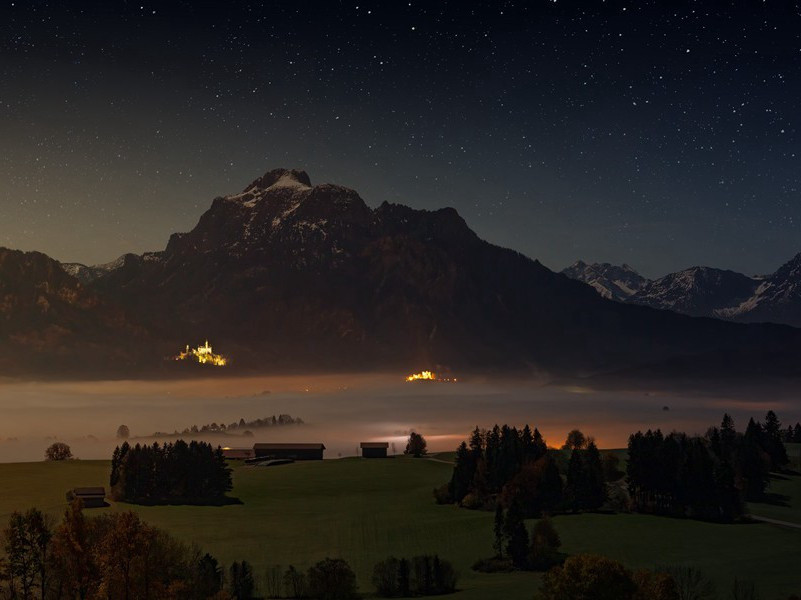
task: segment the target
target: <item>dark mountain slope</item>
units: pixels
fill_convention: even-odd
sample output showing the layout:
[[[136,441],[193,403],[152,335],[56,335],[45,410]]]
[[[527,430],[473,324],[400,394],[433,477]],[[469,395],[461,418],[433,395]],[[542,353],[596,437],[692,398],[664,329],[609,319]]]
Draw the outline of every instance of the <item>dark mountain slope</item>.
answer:
[[[720,356],[734,348],[732,369],[770,370],[763,357],[777,353],[797,353],[800,333],[788,328],[734,325],[714,320],[698,319],[605,300],[587,286],[556,273],[515,252],[480,241],[452,208],[429,212],[386,203],[372,211],[352,189],[326,184],[312,187],[305,172],[276,170],[253,182],[240,194],[216,199],[191,233],[173,235],[163,252],[142,256],[98,279],[94,288],[128,308],[170,345],[210,337],[220,349],[231,350],[238,365],[261,369],[372,368],[442,364],[457,368],[543,369],[576,372],[618,369],[664,361],[675,356]]]

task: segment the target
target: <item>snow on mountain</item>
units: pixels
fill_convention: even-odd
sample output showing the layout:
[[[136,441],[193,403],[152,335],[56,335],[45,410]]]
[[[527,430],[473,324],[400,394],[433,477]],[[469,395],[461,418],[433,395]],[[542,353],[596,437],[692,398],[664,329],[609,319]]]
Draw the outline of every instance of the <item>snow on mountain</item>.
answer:
[[[801,252],[772,274],[763,276],[750,276],[728,270],[696,266],[653,280],[647,280],[625,265],[620,267],[606,263],[588,264],[579,260],[561,273],[589,284],[602,296],[623,302],[678,312],[692,316],[710,317],[743,322],[773,322],[801,327]]]
[[[655,308],[671,310],[692,316],[715,316],[717,311],[724,310],[741,304],[753,295],[760,283],[757,279],[732,271],[696,266],[649,282],[627,300],[628,302],[645,305]]]
[[[588,264],[579,260],[561,272],[572,279],[581,281],[590,285],[603,297],[619,301],[623,301],[639,291],[648,281],[628,265],[616,266],[609,263],[598,263]]]
[[[125,254],[110,262],[96,265],[88,266],[81,263],[59,263],[61,267],[65,272],[74,277],[84,284],[88,284],[124,266],[132,257],[138,259],[138,256],[131,254]]]
[[[747,322],[760,322],[765,321],[789,324],[801,328],[801,252],[792,259],[783,265],[773,274],[760,278],[759,285],[752,296],[729,311],[725,311],[721,316]]]

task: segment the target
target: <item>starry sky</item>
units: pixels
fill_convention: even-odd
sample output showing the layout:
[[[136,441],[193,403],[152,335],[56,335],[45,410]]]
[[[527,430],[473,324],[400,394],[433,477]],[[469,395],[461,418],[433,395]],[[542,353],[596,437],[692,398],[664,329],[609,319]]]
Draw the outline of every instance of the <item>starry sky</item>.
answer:
[[[699,264],[755,273],[771,272],[801,250],[801,7],[798,2],[566,1],[493,2],[449,1],[149,1],[57,2],[0,0],[0,245],[45,252],[62,261],[107,262],[123,253],[163,249],[170,233],[191,229],[215,196],[236,193],[269,168],[305,168],[315,183],[334,182],[356,189],[370,206],[389,200],[420,208],[455,207],[480,236],[561,269],[575,260],[625,262],[651,277]]]

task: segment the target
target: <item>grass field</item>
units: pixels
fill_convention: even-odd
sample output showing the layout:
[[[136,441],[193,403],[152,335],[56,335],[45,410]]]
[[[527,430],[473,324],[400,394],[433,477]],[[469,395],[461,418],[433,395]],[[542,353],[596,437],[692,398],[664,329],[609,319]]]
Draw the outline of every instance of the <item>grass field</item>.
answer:
[[[460,574],[458,599],[531,599],[540,577],[529,573],[488,575],[473,573],[469,567],[477,558],[491,555],[492,514],[434,505],[430,490],[450,477],[450,465],[425,459],[398,458],[383,460],[348,459],[302,463],[271,468],[235,467],[235,494],[244,504],[219,507],[141,507],[122,504],[92,511],[136,509],[146,520],[187,541],[195,542],[224,562],[245,558],[255,565],[257,576],[271,563],[304,567],[326,556],[344,557],[356,570],[362,592],[372,591],[369,579],[373,564],[386,556],[437,553],[453,562]],[[629,514],[610,515],[590,514],[555,518],[567,553],[599,552],[621,560],[633,567],[649,567],[661,564],[690,564],[698,567],[717,583],[722,598],[727,596],[733,577],[755,580],[764,600],[782,599],[801,590],[798,568],[801,531],[763,524],[723,525]],[[75,461],[63,463],[0,464],[4,492],[0,497],[0,523],[14,510],[37,506],[59,517],[65,506],[64,493],[70,486],[107,484],[109,464],[103,461]],[[776,482],[797,501],[801,498],[801,477]],[[757,505],[750,507],[757,515],[777,507]],[[801,520],[801,510],[796,503],[790,509]]]

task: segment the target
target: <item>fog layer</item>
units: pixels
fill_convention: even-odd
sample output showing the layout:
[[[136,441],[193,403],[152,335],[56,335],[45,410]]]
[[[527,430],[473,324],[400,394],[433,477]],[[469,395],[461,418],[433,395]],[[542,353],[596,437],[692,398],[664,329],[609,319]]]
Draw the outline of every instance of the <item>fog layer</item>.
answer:
[[[46,383],[0,382],[0,462],[41,461],[46,446],[54,440],[69,442],[75,456],[84,459],[106,459],[117,442],[115,435],[118,425],[127,424],[133,436],[149,442],[154,431],[171,432],[214,422],[226,424],[286,413],[304,420],[304,425],[253,429],[253,438],[196,434],[189,436],[233,447],[244,447],[267,441],[322,442],[327,446],[326,457],[353,456],[360,441],[390,441],[400,454],[410,429],[424,434],[432,451],[452,451],[474,426],[489,427],[496,423],[537,426],[551,446],[562,445],[566,432],[575,427],[595,437],[601,447],[624,447],[630,433],[639,429],[654,428],[702,433],[710,425],[719,423],[724,411],[733,415],[739,430],[744,428],[750,415],[761,419],[769,408],[777,411],[786,425],[801,419],[796,390],[772,386],[732,386],[707,384],[703,389],[637,385],[628,389],[596,390],[579,384],[547,385],[533,380],[499,380],[461,381],[457,383],[405,382],[400,375],[331,375],[168,381],[129,381]]]

